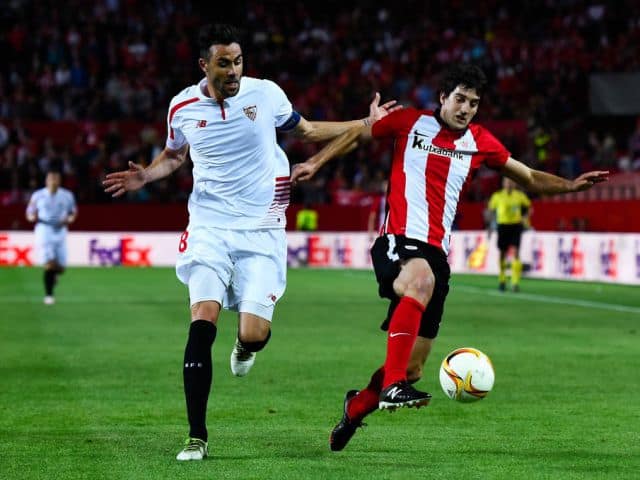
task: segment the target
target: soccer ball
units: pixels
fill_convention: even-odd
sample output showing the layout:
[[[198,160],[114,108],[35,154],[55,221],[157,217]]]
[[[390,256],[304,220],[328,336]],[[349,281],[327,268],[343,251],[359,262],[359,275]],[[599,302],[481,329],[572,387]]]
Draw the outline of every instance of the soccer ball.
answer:
[[[493,387],[495,376],[492,363],[488,356],[476,348],[468,347],[457,349],[449,353],[442,362],[439,376],[442,389],[449,398],[465,403],[474,402],[484,398]]]

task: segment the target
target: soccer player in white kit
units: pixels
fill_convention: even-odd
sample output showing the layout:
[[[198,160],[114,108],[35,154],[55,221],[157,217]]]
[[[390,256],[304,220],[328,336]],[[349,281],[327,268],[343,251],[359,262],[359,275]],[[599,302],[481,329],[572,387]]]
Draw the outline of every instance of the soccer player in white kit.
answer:
[[[50,305],[55,303],[53,292],[58,276],[63,273],[67,262],[67,248],[66,244],[67,226],[75,221],[77,214],[77,208],[75,198],[72,192],[61,187],[61,172],[51,168],[47,173],[45,181],[45,187],[35,191],[31,197],[26,210],[26,217],[28,221],[35,222],[35,233],[36,247],[39,257],[39,262],[44,266],[45,304]]]
[[[287,253],[285,227],[290,191],[290,169],[287,157],[277,143],[276,130],[293,133],[306,141],[320,142],[332,139],[358,125],[367,125],[395,110],[394,101],[379,105],[379,94],[371,103],[369,116],[364,119],[345,122],[309,122],[297,113],[280,87],[271,81],[242,76],[243,58],[238,30],[228,25],[207,25],[201,29],[199,67],[207,76],[198,83],[183,90],[169,104],[166,147],[146,169],[130,162],[130,170],[108,174],[104,183],[106,191],[118,196],[172,173],[183,163],[189,153],[193,162],[194,187],[189,199],[189,225],[180,238],[176,271],[178,278],[188,286],[191,306],[191,323],[184,359],[183,377],[190,432],[184,448],[177,456],[177,460],[200,460],[208,455],[206,409],[212,378],[211,348],[216,337],[218,317],[221,307],[239,312],[238,336],[230,358],[232,374],[245,376],[253,364],[257,352],[264,348],[271,335],[271,323],[274,307],[285,291]]]

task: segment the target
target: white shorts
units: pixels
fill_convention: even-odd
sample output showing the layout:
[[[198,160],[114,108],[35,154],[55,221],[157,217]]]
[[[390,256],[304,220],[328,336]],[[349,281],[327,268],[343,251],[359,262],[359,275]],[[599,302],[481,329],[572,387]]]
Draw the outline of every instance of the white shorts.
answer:
[[[250,313],[271,321],[275,305],[284,293],[286,286],[287,249],[286,232],[282,229],[250,230],[230,230],[190,225],[180,239],[179,250],[176,267],[177,278],[189,287],[190,305],[204,301],[216,301],[229,310]]]
[[[36,249],[38,256],[38,261],[42,266],[52,261],[56,261],[60,266],[66,266],[67,260],[67,248],[66,246],[67,228],[56,228],[43,224],[37,224],[35,228],[35,239]]]

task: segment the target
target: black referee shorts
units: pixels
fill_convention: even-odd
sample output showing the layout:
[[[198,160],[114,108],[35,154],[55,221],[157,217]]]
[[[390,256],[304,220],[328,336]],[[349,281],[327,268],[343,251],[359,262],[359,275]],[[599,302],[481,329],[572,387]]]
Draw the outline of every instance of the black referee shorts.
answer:
[[[499,250],[504,251],[508,249],[511,246],[518,248],[520,247],[521,238],[523,230],[523,226],[521,222],[516,224],[499,224],[497,229],[498,235],[497,244]]]
[[[450,268],[445,253],[438,248],[418,240],[408,238],[403,235],[396,235],[388,234],[377,238],[371,249],[371,257],[379,289],[380,296],[391,300],[387,316],[380,328],[386,331],[393,313],[400,300],[394,291],[393,284],[400,272],[401,266],[405,261],[414,258],[424,258],[429,264],[435,276],[435,284],[432,297],[423,314],[418,335],[422,337],[433,339],[437,336],[444,309],[444,305],[449,289]]]

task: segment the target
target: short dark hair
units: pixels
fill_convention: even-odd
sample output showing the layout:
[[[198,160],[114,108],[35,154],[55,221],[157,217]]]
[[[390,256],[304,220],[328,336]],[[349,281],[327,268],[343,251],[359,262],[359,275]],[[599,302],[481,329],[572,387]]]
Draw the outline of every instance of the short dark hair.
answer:
[[[52,162],[47,168],[45,174],[57,174],[62,175],[62,166],[57,162]]]
[[[201,27],[198,38],[199,46],[199,50],[201,58],[209,59],[210,55],[210,47],[215,44],[226,45],[233,43],[241,44],[242,33],[239,29],[231,25],[225,24],[208,24]]]
[[[440,92],[445,94],[448,97],[451,92],[459,85],[469,89],[475,89],[478,95],[482,96],[486,87],[487,79],[483,71],[478,66],[470,64],[455,64],[445,73],[441,81]]]

